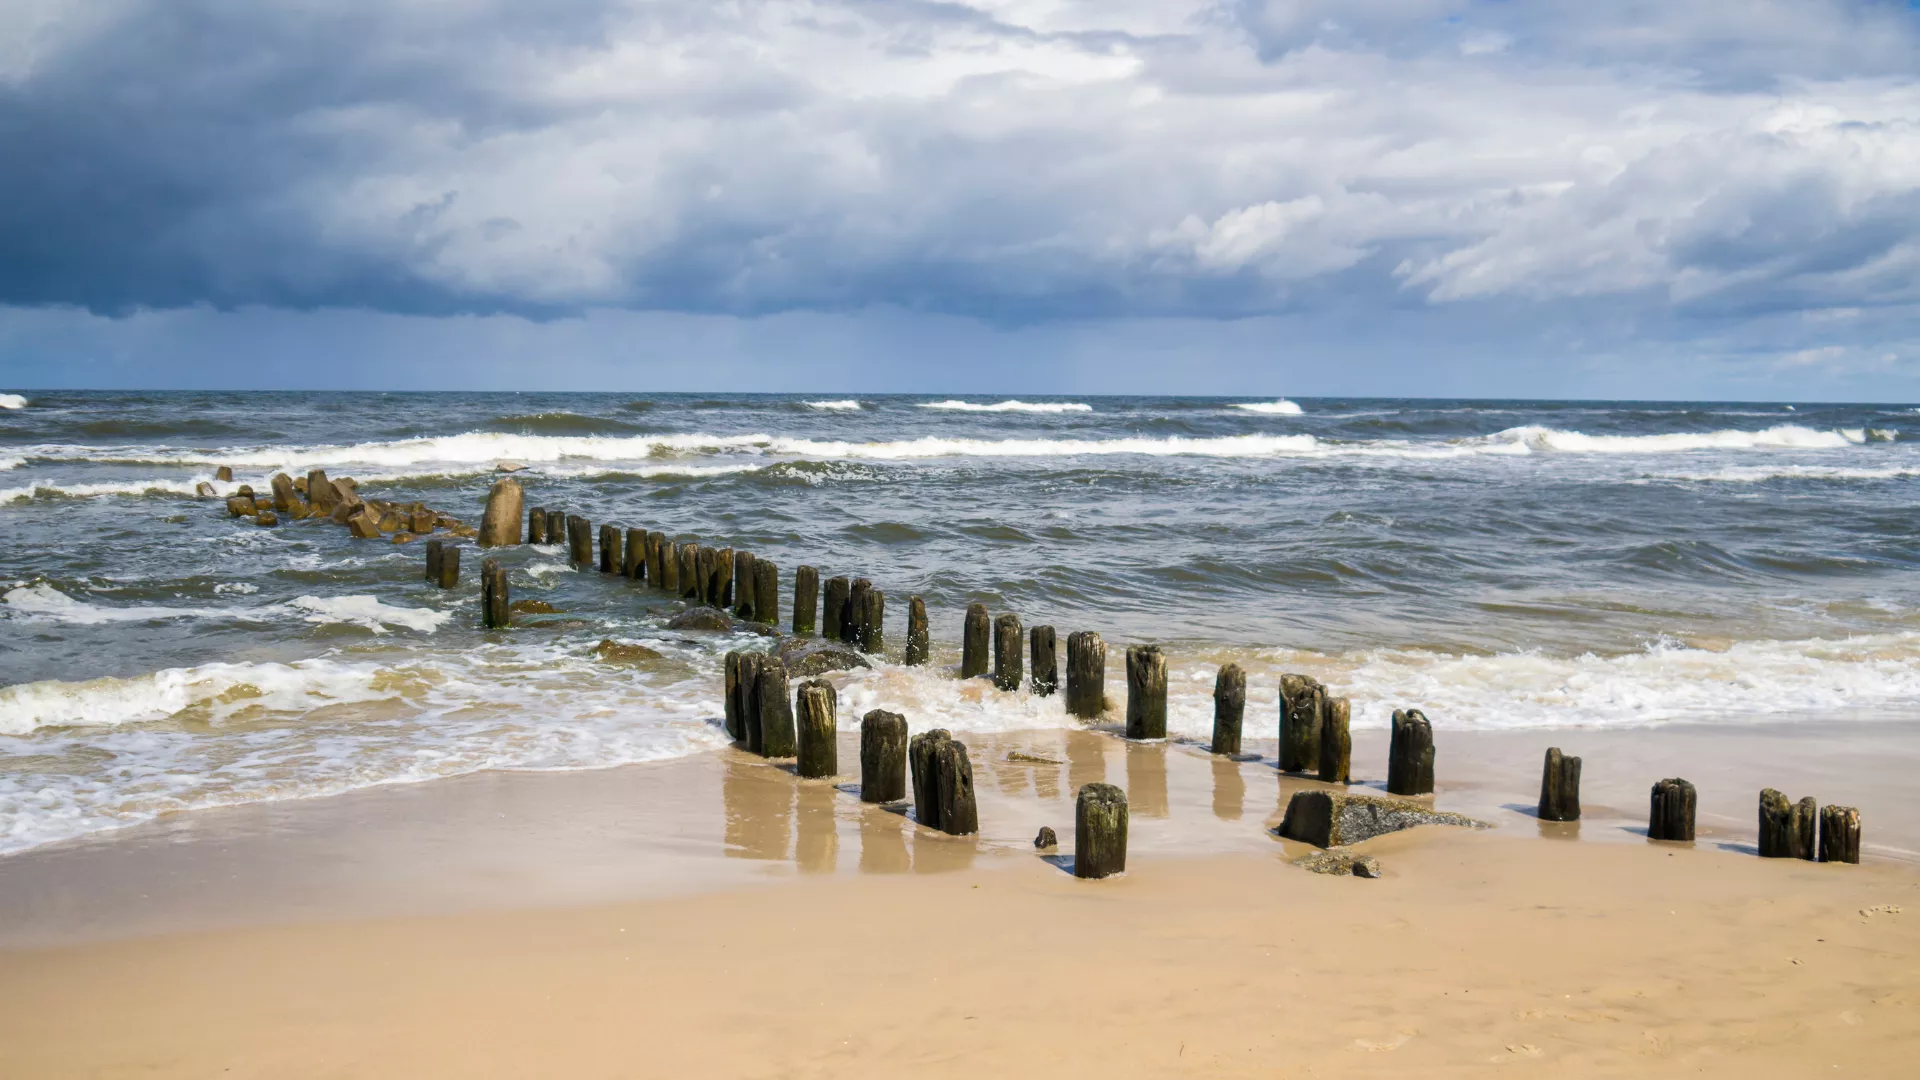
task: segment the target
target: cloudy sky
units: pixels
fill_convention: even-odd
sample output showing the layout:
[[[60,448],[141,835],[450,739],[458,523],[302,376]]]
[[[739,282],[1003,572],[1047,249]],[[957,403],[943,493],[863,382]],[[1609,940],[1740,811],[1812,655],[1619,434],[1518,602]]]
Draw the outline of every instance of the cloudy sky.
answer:
[[[5,0],[0,5],[0,385],[747,389],[1920,399],[1920,13],[1906,2],[1323,0],[730,0]]]

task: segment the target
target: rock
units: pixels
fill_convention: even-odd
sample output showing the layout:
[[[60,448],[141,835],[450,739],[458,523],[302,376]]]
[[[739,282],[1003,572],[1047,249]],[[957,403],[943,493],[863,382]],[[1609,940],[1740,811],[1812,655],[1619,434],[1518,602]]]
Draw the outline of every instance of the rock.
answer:
[[[379,524],[370,511],[363,506],[354,510],[347,518],[345,522],[355,538],[373,538],[380,535]]]
[[[264,527],[270,527],[279,525],[279,518],[273,511],[267,510],[261,510],[257,515],[255,519],[257,525]]]
[[[1057,765],[1064,764],[1058,760],[1014,750],[1008,753],[1007,758],[1008,762],[1031,764]]]
[[[430,511],[414,508],[409,515],[409,531],[420,534],[432,533],[435,527],[435,515]]]
[[[450,527],[450,531],[456,536],[468,539],[476,539],[478,534],[476,529],[470,526],[463,524]]]
[[[1040,829],[1033,842],[1035,848],[1042,850],[1057,848],[1058,844],[1057,836],[1052,828],[1043,825]]]
[[[309,480],[304,477],[295,477],[293,483],[295,490],[303,495],[309,494]]]
[[[710,607],[698,606],[678,614],[667,623],[668,628],[679,630],[698,630],[720,632],[729,632],[736,628],[734,620],[725,613]]]
[[[776,654],[786,666],[791,676],[814,677],[830,671],[867,669],[872,666],[859,652],[846,645],[819,639],[791,637],[782,640],[776,650]]]
[[[1370,879],[1378,879],[1381,875],[1381,868],[1377,858],[1370,856],[1362,856],[1352,860],[1352,876]]]
[[[1290,864],[1310,872],[1332,876],[1351,876],[1373,879],[1380,877],[1380,863],[1374,856],[1358,855],[1343,847],[1336,847],[1328,850],[1315,852],[1293,860]]]
[[[514,614],[556,614],[560,611],[547,602],[536,599],[513,601],[510,605],[510,612]]]
[[[405,525],[399,515],[389,510],[379,514],[377,524],[381,532],[392,533],[402,531]]]
[[[522,542],[524,517],[522,488],[518,482],[510,479],[502,479],[493,484],[486,501],[480,529],[479,544],[484,547],[517,545]]]
[[[230,466],[218,466],[215,472],[215,479],[224,482],[232,482],[234,474]]]
[[[419,538],[414,534],[409,532],[401,531],[393,534],[390,539],[393,544],[402,544],[411,542]]]
[[[302,500],[296,499],[287,512],[290,519],[295,520],[303,520],[313,516],[314,512],[309,504]]]
[[[209,482],[202,481],[196,484],[195,492],[198,497],[211,497],[217,494],[213,485]]]
[[[233,517],[251,517],[259,513],[252,497],[236,495],[228,498],[226,502],[227,512]]]
[[[1444,824],[1486,829],[1489,824],[1458,814],[1436,811],[1422,803],[1410,799],[1314,790],[1295,793],[1290,801],[1282,823],[1276,832],[1282,837],[1324,848],[1332,848],[1360,842],[1376,836],[1428,824]]]
[[[253,488],[249,485],[242,484],[236,490],[237,495],[249,498],[255,498],[256,494]]]
[[[502,473],[514,473],[528,468],[524,463],[503,460],[496,462],[496,470]]]
[[[664,656],[653,649],[637,644],[617,642],[610,639],[604,639],[595,646],[593,651],[597,659],[605,663],[616,664],[635,664],[661,660]]]
[[[271,487],[273,494],[274,509],[284,511],[290,509],[298,500],[292,479],[286,473],[275,473],[271,479]]]

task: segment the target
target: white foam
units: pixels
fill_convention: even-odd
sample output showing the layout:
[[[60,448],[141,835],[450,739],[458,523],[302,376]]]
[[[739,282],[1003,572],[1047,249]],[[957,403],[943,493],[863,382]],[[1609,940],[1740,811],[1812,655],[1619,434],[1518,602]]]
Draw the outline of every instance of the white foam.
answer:
[[[1304,411],[1297,403],[1286,399],[1281,399],[1273,402],[1235,403],[1233,408],[1255,413],[1278,415],[1302,415]]]
[[[97,625],[119,622],[137,622],[164,619],[197,618],[255,619],[258,613],[244,609],[208,608],[182,608],[158,606],[105,607],[74,599],[45,583],[10,588],[0,600],[12,616],[44,619],[78,625]]]
[[[1491,444],[1524,447],[1527,451],[1589,454],[1666,453],[1704,450],[1794,449],[1828,449],[1849,447],[1865,437],[1855,440],[1838,431],[1820,431],[1796,425],[1778,425],[1758,431],[1724,430],[1709,432],[1622,436],[1618,435],[1593,435],[1538,426],[1523,426],[1504,430],[1486,439]]]
[[[1047,414],[1077,412],[1093,412],[1093,406],[1082,403],[1031,403],[1011,399],[991,404],[981,404],[952,399],[938,402],[918,403],[917,407],[938,410],[994,413],[1011,412]]]
[[[190,709],[214,723],[248,709],[304,711],[338,703],[374,700],[394,695],[376,688],[376,668],[318,659],[291,663],[214,663],[191,668],[173,668],[127,678],[102,678],[77,682],[51,680],[21,684],[0,689],[0,733],[16,735],[54,726],[112,726],[169,719]]]
[[[451,613],[421,609],[390,606],[371,595],[351,595],[331,598],[303,596],[289,602],[287,606],[305,613],[305,621],[320,624],[347,624],[360,626],[377,634],[384,634],[393,626],[429,633],[436,630],[451,618]]]
[[[846,399],[844,400],[810,401],[805,403],[809,408],[832,411],[858,411],[864,407],[858,400]]]
[[[153,479],[136,481],[89,483],[64,483],[56,481],[37,481],[28,485],[0,489],[0,504],[42,497],[90,498],[108,496],[144,496],[148,495],[191,496],[195,494],[195,481]]]
[[[24,396],[10,393],[0,393],[0,409],[13,410],[23,409],[28,405],[28,401]]]
[[[1779,465],[1775,466],[1735,466],[1707,472],[1668,472],[1649,474],[1643,479],[1690,482],[1755,483],[1786,479],[1809,480],[1869,480],[1900,479],[1920,476],[1920,466],[1853,467],[1809,465]]]
[[[17,468],[25,464],[25,459],[21,457],[0,457],[0,471],[5,471]]]

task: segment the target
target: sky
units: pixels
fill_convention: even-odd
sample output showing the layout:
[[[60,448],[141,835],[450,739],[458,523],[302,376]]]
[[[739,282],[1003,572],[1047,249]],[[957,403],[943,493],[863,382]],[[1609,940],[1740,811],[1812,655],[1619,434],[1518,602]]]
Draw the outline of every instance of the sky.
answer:
[[[1908,401],[1920,398],[1920,17],[1907,2],[1328,0],[702,0],[5,0],[0,18],[0,388],[132,387],[1266,394]]]

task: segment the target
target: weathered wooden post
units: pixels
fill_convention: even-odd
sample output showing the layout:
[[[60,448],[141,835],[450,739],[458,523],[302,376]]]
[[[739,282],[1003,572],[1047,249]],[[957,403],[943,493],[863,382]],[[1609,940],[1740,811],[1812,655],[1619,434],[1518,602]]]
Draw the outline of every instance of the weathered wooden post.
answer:
[[[645,529],[629,528],[625,530],[624,557],[621,573],[627,578],[636,581],[644,581],[646,577],[646,552],[647,534]]]
[[[482,561],[482,616],[483,626],[488,629],[504,629],[509,627],[511,622],[508,580],[506,572],[496,559],[489,558]]]
[[[696,545],[694,552],[694,578],[693,587],[690,591],[692,598],[702,604],[710,605],[714,603],[714,587],[716,583],[716,574],[717,550],[704,545]]]
[[[1580,792],[1581,758],[1565,756],[1556,746],[1546,752],[1538,811],[1541,820],[1562,822],[1579,820],[1581,815]]]
[[[740,661],[743,654],[736,649],[725,653],[724,662],[723,706],[724,712],[724,728],[730,738],[737,742],[742,740],[744,729],[741,722],[740,687]]]
[[[1684,779],[1668,778],[1657,782],[1651,789],[1651,807],[1648,834],[1650,840],[1692,842],[1695,838],[1697,794],[1694,785]]]
[[[830,777],[837,773],[837,749],[836,694],[832,685],[823,679],[811,679],[801,684],[796,695],[797,757],[796,770],[798,776],[811,778]]]
[[[483,547],[515,545],[521,543],[523,493],[520,484],[511,478],[502,478],[493,484],[488,496],[478,536],[478,544]]]
[[[664,533],[659,531],[648,531],[646,544],[647,578],[655,588],[666,589],[666,549],[667,545]]]
[[[569,549],[569,562],[576,568],[591,568],[594,564],[592,526],[589,520],[579,515],[568,515],[567,526]]]
[[[679,595],[685,599],[698,600],[701,588],[701,580],[699,570],[699,554],[702,547],[695,540],[679,544],[676,550],[679,574]]]
[[[1435,749],[1431,723],[1420,709],[1393,711],[1387,789],[1390,794],[1409,796],[1433,793],[1435,785],[1434,769]]]
[[[925,666],[930,660],[930,641],[926,606],[921,596],[914,596],[909,599],[904,662],[906,666]]]
[[[1322,782],[1346,784],[1350,783],[1351,738],[1350,733],[1350,699],[1327,697],[1323,709],[1323,725],[1320,740],[1320,758],[1317,778]]]
[[[920,824],[935,828],[939,827],[938,785],[936,764],[938,744],[950,738],[950,733],[944,729],[933,729],[911,737],[908,748],[915,818]]]
[[[1317,768],[1320,757],[1320,734],[1323,724],[1325,689],[1315,680],[1305,675],[1283,674],[1280,683],[1280,711],[1278,764],[1282,771],[1301,772]]]
[[[1059,679],[1055,631],[1053,626],[1035,626],[1029,633],[1030,685],[1032,694],[1042,697],[1050,696],[1057,690]]]
[[[775,563],[763,557],[756,557],[754,566],[755,588],[754,616],[758,621],[768,625],[777,625],[779,613],[778,596],[778,569]]]
[[[1858,864],[1860,859],[1861,819],[1857,808],[1829,805],[1821,809],[1820,840],[1820,861]]]
[[[429,543],[429,579],[439,588],[450,589],[456,586],[459,578],[461,554],[458,546],[450,542],[432,539]],[[440,545],[439,554],[435,556],[432,549],[435,544]]]
[[[599,529],[599,562],[598,569],[603,573],[616,573],[620,571],[624,562],[621,539],[623,534],[618,527],[610,524],[602,524]]]
[[[755,567],[756,559],[752,552],[736,549],[733,556],[734,602],[733,612],[736,617],[749,620],[755,619],[756,584]]]
[[[977,804],[972,771],[967,749],[963,743],[949,738],[939,744],[936,754],[940,828],[950,835],[970,835],[978,832]]]
[[[880,653],[884,648],[884,634],[885,592],[875,588],[869,590],[865,597],[863,609],[859,622],[860,632],[859,650],[869,653]]]
[[[1106,646],[1099,634],[1089,631],[1069,633],[1067,656],[1067,710],[1069,714],[1084,719],[1096,719],[1105,712],[1105,672]]]
[[[709,602],[715,607],[723,611],[727,610],[732,604],[734,588],[733,573],[735,552],[730,548],[721,548],[714,553],[714,566],[709,577]]]
[[[1238,755],[1241,751],[1246,688],[1246,677],[1243,669],[1236,663],[1231,662],[1219,668],[1214,693],[1214,722],[1210,749],[1213,754]]]
[[[431,539],[426,543],[425,554],[425,565],[424,578],[430,582],[438,582],[442,550],[446,543],[439,539]]]
[[[1775,789],[1767,788],[1760,793],[1759,802],[1758,854],[1764,858],[1794,858],[1813,860],[1817,858],[1819,817],[1816,801],[1811,796],[1792,804],[1784,794]]]
[[[1129,646],[1126,656],[1128,691],[1126,714],[1126,734],[1129,739],[1158,739],[1166,737],[1167,692],[1167,669],[1164,655],[1158,645]]]
[[[1098,879],[1125,871],[1128,828],[1128,807],[1125,793],[1114,785],[1103,783],[1088,783],[1077,793],[1074,864],[1074,873],[1077,878]]]
[[[841,641],[858,648],[865,637],[864,620],[867,614],[868,597],[872,590],[872,582],[864,577],[853,579],[844,605],[840,622]]]
[[[796,739],[791,699],[788,688],[788,674],[784,663],[775,657],[767,656],[758,671],[756,696],[759,704],[759,730],[761,741],[758,752],[770,758],[795,756]]]
[[[990,661],[991,620],[986,606],[982,603],[972,603],[966,610],[963,626],[963,654],[960,675],[962,679],[977,677],[988,673]]]
[[[820,583],[817,568],[804,565],[797,568],[795,575],[794,598],[791,624],[792,632],[797,635],[811,635],[816,631]]]
[[[845,629],[843,625],[851,589],[850,579],[843,576],[827,579],[824,592],[822,614],[822,637],[830,641],[843,641]]]
[[[1012,613],[1003,613],[994,619],[992,643],[993,660],[992,677],[995,687],[1003,691],[1018,691],[1025,676],[1023,650],[1024,628],[1018,616]]]
[[[548,543],[547,534],[547,519],[546,510],[541,507],[533,507],[528,509],[527,534],[527,543],[531,545],[544,545]]]
[[[862,722],[861,737],[861,800],[870,803],[896,802],[905,798],[908,748],[908,726],[904,717],[899,714],[876,709],[867,713]]]
[[[768,658],[767,654],[756,652],[743,652],[738,655],[735,709],[738,715],[738,731],[735,739],[752,752],[758,753],[762,744],[761,727],[760,683],[759,676]]]

